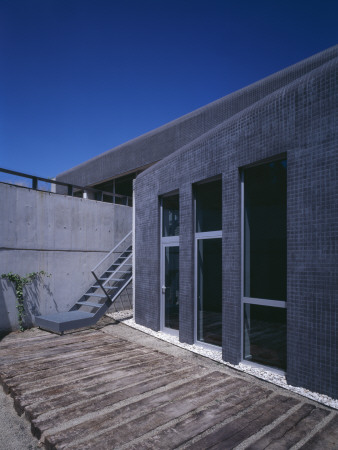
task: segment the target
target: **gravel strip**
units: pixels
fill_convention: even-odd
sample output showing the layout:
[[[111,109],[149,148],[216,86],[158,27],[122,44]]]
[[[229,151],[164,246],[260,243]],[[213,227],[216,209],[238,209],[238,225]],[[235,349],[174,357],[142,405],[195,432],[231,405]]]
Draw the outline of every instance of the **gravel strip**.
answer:
[[[150,329],[135,323],[132,309],[118,312],[105,314],[106,315],[131,327],[141,331],[147,334],[167,342],[195,353],[211,359],[225,365],[254,376],[293,392],[330,407],[338,410],[338,400],[333,399],[325,395],[313,392],[303,388],[297,387],[287,384],[286,377],[283,375],[266,370],[262,368],[254,367],[240,363],[236,365],[231,364],[222,360],[222,354],[221,350],[210,350],[195,344],[191,345],[179,342],[178,337],[166,334],[160,331],[156,332]]]

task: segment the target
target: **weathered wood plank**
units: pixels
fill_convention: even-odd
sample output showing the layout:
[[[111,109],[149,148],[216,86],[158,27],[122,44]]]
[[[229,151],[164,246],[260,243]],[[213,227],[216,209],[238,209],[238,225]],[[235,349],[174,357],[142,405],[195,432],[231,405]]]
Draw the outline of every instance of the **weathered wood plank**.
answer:
[[[12,332],[3,338],[0,345],[5,347],[9,346],[17,346],[26,345],[26,343],[36,341],[43,341],[49,339],[54,339],[61,336],[56,335],[36,328],[37,329],[31,329],[24,332]]]
[[[100,332],[93,331],[82,334],[70,335],[46,337],[41,339],[37,338],[29,340],[24,339],[19,342],[15,341],[11,344],[0,343],[0,355],[3,357],[12,353],[14,349],[18,353],[24,354],[32,352],[32,349],[36,350],[50,348],[58,347],[66,345],[70,345],[77,342],[89,341],[104,342],[113,341],[114,339],[118,340],[122,340],[122,338],[113,337]]]
[[[130,361],[128,360],[123,360],[117,361],[113,364],[104,364],[100,366],[96,366],[94,365],[90,368],[73,372],[68,374],[59,375],[55,377],[50,377],[37,383],[24,383],[13,386],[4,384],[4,388],[5,392],[10,393],[12,397],[22,394],[23,392],[38,391],[43,391],[46,389],[61,386],[61,387],[72,382],[79,383],[88,379],[96,378],[97,383],[99,381],[99,377],[109,372],[114,371],[115,376],[123,376],[134,366],[141,366],[150,362],[151,361],[162,360],[164,356],[155,351],[151,351],[143,356]]]
[[[209,401],[218,396],[220,387],[217,387],[217,382],[224,386],[227,381],[223,381],[224,375],[219,372],[213,372],[195,380],[142,399],[117,409],[109,413],[99,415],[92,419],[83,422],[54,434],[48,434],[45,438],[45,443],[48,449],[53,448],[63,448],[64,445],[70,445],[74,439],[78,439],[85,434],[95,433],[99,430],[102,431],[112,427],[113,423],[122,427],[124,422],[134,419],[138,420],[140,416],[145,415],[151,410],[162,409],[162,419],[165,409],[169,414],[176,414],[178,405],[181,405],[181,411],[196,407],[197,404],[204,404],[209,398]],[[188,392],[193,392],[185,402],[180,401]]]
[[[90,365],[97,364],[104,358],[109,359],[114,355],[115,359],[125,357],[129,354],[130,355],[144,353],[135,345],[128,346],[125,344],[109,344],[86,351],[68,353],[64,355],[62,354],[52,358],[44,358],[34,362],[26,362],[6,367],[5,372],[0,372],[1,380],[6,381],[11,378],[17,380],[21,377],[27,381],[32,378],[40,377],[38,379],[47,378],[50,374],[54,372],[56,366],[59,370],[71,370],[72,366],[84,364]]]
[[[215,402],[205,409],[193,413],[187,418],[183,419],[172,425],[168,428],[152,436],[134,444],[129,444],[127,449],[140,449],[144,450],[148,449],[165,450],[176,448],[184,444],[195,437],[221,422],[233,416],[255,404],[258,400],[269,397],[272,391],[257,386],[253,387],[251,384],[237,380],[234,385],[229,384],[229,389],[222,392],[222,399]]]
[[[322,409],[310,404],[305,404],[279,424],[269,432],[246,448],[249,450],[260,450],[267,449],[272,450],[285,449],[289,449],[301,440],[305,435],[322,421],[329,413],[329,411]]]
[[[53,349],[35,353],[33,351],[31,355],[26,355],[25,357],[18,355],[17,362],[22,363],[29,362],[27,363],[42,362],[43,360],[47,361],[51,358],[58,357],[62,358],[67,358],[67,354],[74,355],[79,354],[83,351],[94,350],[95,348],[102,349],[108,344],[102,343],[103,344],[85,343],[77,343],[72,346],[65,346],[65,349],[59,348]],[[6,373],[6,368],[12,365],[11,361],[2,361],[0,367],[1,373]]]
[[[265,426],[271,423],[281,415],[285,413],[299,402],[296,399],[279,395],[277,395],[272,398],[262,403],[256,407],[218,429],[208,434],[203,438],[187,447],[196,450],[203,450],[207,448],[220,449],[231,449],[254,434]]]
[[[78,342],[72,343],[71,342],[62,346],[43,347],[39,349],[32,348],[31,350],[23,352],[16,352],[12,351],[11,355],[5,356],[1,356],[0,367],[10,364],[14,362],[18,362],[28,360],[33,360],[50,357],[50,356],[73,352],[78,349],[78,351],[96,347],[103,346],[109,343],[108,341],[104,340],[100,340],[96,342],[92,340],[79,340]]]
[[[223,382],[214,386],[205,387],[204,389],[173,400],[166,405],[162,405],[154,410],[147,411],[146,414],[128,421],[109,431],[81,442],[79,448],[86,449],[98,448],[100,442],[104,442],[107,448],[117,448],[167,423],[184,415],[192,412],[196,409],[207,405],[207,408],[216,399],[222,399],[231,393],[232,390],[237,388],[236,384],[233,388],[232,380],[228,380],[227,382]],[[65,445],[63,442],[57,447],[61,449],[64,448],[75,449],[78,443],[73,443]]]
[[[125,388],[130,389],[134,385],[138,383],[142,383],[146,386],[147,380],[163,375],[167,376],[172,372],[180,372],[182,377],[187,370],[189,374],[191,369],[183,370],[179,363],[159,362],[144,367],[136,372],[129,372],[127,376],[121,378],[113,379],[109,378],[104,381],[102,381],[85,385],[83,383],[76,385],[71,389],[66,388],[61,394],[55,397],[51,396],[44,400],[40,399],[29,404],[25,405],[25,412],[27,417],[31,419],[35,418],[47,411],[49,416],[52,410],[60,408],[69,407],[69,405],[76,404],[81,401],[86,400],[92,402],[95,397],[113,393]]]
[[[5,344],[14,342],[18,343],[21,341],[35,340],[36,339],[41,340],[47,338],[53,339],[62,338],[70,336],[86,335],[94,332],[97,333],[101,331],[91,328],[92,329],[75,330],[77,331],[67,333],[63,335],[60,335],[49,332],[39,328],[31,328],[33,329],[28,329],[23,332],[18,331],[12,332],[4,337],[2,341]]]
[[[134,364],[128,363],[130,364],[120,370],[119,370],[114,367],[100,374],[99,383],[97,374],[92,375],[82,379],[80,383],[78,379],[40,390],[31,392],[27,392],[14,397],[14,402],[16,410],[20,413],[26,406],[38,402],[47,401],[53,398],[71,394],[80,390],[102,385],[105,383],[111,383],[115,380],[122,379],[128,377],[133,377],[139,373],[147,372],[150,376],[153,371],[164,364],[170,364],[170,362],[165,362],[160,358],[156,360],[151,360],[151,364],[145,361]]]
[[[338,417],[336,414],[329,423],[324,427],[314,436],[306,443],[300,448],[303,450],[319,450],[317,449],[324,450],[336,450],[338,447]]]
[[[151,349],[144,348],[140,349],[136,349],[131,352],[122,351],[128,347],[117,348],[106,346],[106,354],[101,353],[101,357],[93,358],[87,358],[74,362],[73,358],[61,359],[56,366],[54,361],[49,367],[51,368],[40,370],[39,366],[32,372],[17,375],[13,377],[6,377],[2,379],[2,383],[7,385],[7,387],[21,386],[22,387],[29,383],[34,384],[38,378],[40,383],[46,379],[53,379],[53,377],[64,374],[71,376],[80,370],[84,373],[87,370],[93,370],[93,366],[101,367],[119,360],[127,361],[145,354],[154,353]],[[61,363],[67,362],[70,364],[59,364]],[[111,349],[114,353],[110,354]]]
[[[163,375],[148,379],[143,376],[146,381],[126,387],[117,391],[112,387],[110,391],[98,396],[93,397],[83,402],[72,404],[67,408],[54,410],[54,414],[48,413],[48,417],[41,416],[32,421],[32,432],[39,440],[43,432],[54,427],[56,423],[59,427],[71,420],[82,417],[93,412],[98,412],[107,407],[113,406],[119,402],[164,386],[176,381],[192,376],[195,372],[195,368],[188,368],[175,372],[169,372]],[[134,379],[128,381],[138,381],[136,376]]]

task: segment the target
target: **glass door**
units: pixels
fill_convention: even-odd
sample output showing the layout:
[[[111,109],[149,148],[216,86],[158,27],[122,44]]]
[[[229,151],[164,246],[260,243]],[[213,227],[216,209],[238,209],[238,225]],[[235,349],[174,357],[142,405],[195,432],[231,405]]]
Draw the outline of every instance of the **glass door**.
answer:
[[[275,369],[285,371],[287,356],[287,338],[286,334],[287,326],[287,228],[287,161],[283,159],[270,162],[244,169],[242,175],[242,342],[242,357],[247,363],[268,366]]]
[[[179,331],[179,246],[175,245],[163,245],[162,254],[163,259],[162,264],[163,269],[162,276],[162,316],[163,329],[167,329],[169,331]]]
[[[179,325],[179,197],[178,193],[174,193],[162,197],[161,202],[161,329],[168,333],[178,335]]]
[[[202,345],[215,346],[219,348],[222,346],[222,180],[218,178],[214,180],[205,182],[195,185],[195,253],[195,341]]]
[[[222,239],[212,237],[207,239],[204,235],[203,239],[197,239],[197,333],[197,340],[204,343],[218,346],[222,346]]]

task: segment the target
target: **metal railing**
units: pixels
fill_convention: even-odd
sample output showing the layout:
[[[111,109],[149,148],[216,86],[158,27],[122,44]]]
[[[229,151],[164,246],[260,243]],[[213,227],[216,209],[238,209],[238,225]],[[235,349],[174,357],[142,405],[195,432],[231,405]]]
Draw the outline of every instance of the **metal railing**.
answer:
[[[106,296],[108,300],[113,301],[124,289],[132,280],[132,230],[94,267],[91,271],[97,283],[98,287],[100,287]],[[100,272],[97,271],[100,266]],[[99,274],[101,274],[101,279],[99,275]]]
[[[46,189],[39,189],[39,182],[41,182],[65,188],[59,192],[48,191],[57,194],[79,197],[88,198],[94,200],[130,206],[132,206],[132,197],[119,194],[113,193],[90,187],[85,187],[41,177],[2,168],[0,168],[0,172],[16,176],[17,177],[26,178],[31,180],[31,186],[23,186],[12,182],[4,181],[0,181],[4,183],[14,185],[19,187],[37,190],[46,191]],[[88,194],[92,196],[92,198],[88,197]]]
[[[100,272],[104,271],[102,270],[107,270],[112,263],[114,262],[108,259],[114,254],[121,254],[126,251],[127,248],[131,245],[132,245],[132,231],[130,231],[109,253],[90,271],[93,273],[105,262],[106,262],[106,266],[104,268],[100,268]]]

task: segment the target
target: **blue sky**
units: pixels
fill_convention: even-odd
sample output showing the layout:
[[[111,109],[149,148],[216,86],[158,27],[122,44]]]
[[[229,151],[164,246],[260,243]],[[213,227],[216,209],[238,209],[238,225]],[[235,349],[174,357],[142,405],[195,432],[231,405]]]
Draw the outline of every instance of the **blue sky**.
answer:
[[[107,150],[292,64],[338,43],[338,2],[331,0],[314,1],[282,0],[266,1],[186,0],[0,0],[0,167],[46,177],[51,177]]]

